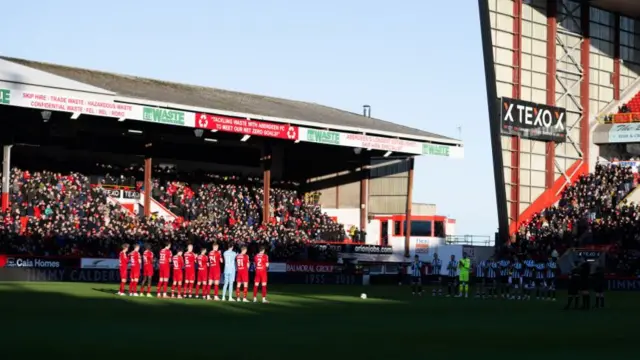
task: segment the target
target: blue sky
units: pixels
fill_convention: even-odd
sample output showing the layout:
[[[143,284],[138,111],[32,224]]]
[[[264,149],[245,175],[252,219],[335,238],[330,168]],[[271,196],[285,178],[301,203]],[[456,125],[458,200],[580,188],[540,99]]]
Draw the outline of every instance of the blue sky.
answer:
[[[483,64],[477,5],[470,1],[433,1],[327,0],[320,2],[283,0],[249,1],[192,0],[179,2],[163,0],[112,1],[94,3],[76,0],[14,2],[2,8],[3,33],[1,52],[6,55],[62,64],[314,102],[358,112],[363,104],[371,104],[372,116],[456,138],[461,125],[466,157],[463,161],[422,157],[417,159],[414,186],[414,202],[436,203],[440,214],[457,218],[457,234],[494,235],[497,224]]]

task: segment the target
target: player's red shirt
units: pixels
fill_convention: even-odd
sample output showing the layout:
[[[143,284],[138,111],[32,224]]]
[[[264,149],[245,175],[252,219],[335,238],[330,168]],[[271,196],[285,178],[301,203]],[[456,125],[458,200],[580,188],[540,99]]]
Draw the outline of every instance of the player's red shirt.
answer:
[[[191,252],[186,252],[184,255],[184,263],[185,271],[189,272],[193,272],[195,269],[195,265],[196,257],[195,253]]]
[[[153,256],[154,258],[153,252],[149,250],[145,250],[143,254],[144,266],[147,267],[152,267],[153,265]]]
[[[184,266],[184,260],[183,256],[178,255],[174,255],[172,260],[174,272],[176,270],[182,270]]]
[[[206,271],[208,267],[208,259],[207,255],[198,255],[197,259],[198,269],[200,271]]]
[[[236,256],[236,261],[237,271],[240,272],[248,272],[249,268],[249,256],[245,254],[240,254]]]
[[[126,269],[128,265],[129,260],[128,256],[125,251],[121,251],[119,255],[119,267],[122,269]]]
[[[160,251],[159,258],[159,266],[164,268],[168,268],[170,266],[172,259],[172,254],[170,249],[163,249]]]
[[[138,251],[134,251],[130,254],[131,266],[131,267],[135,269],[139,269],[140,267],[140,261],[141,259],[140,254]]]
[[[269,262],[269,260],[268,255],[264,254],[259,254],[255,255],[254,260],[255,268],[256,272],[266,272],[268,268]]]
[[[218,250],[211,250],[208,255],[209,259],[209,266],[213,269],[211,270],[215,269],[220,270],[221,264],[221,252]]]

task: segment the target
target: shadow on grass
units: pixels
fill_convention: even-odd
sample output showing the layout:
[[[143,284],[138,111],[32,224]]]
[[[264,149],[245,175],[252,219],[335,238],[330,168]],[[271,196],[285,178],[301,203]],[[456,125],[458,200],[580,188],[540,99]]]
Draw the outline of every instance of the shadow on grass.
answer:
[[[3,283],[0,287],[0,304],[3,333],[0,338],[7,359],[28,355],[64,356],[68,358],[149,357],[221,356],[225,358],[298,359],[347,358],[392,359],[456,353],[455,358],[488,354],[495,355],[497,345],[504,352],[522,351],[522,346],[527,346],[527,352],[538,357],[552,353],[559,356],[607,355],[615,357],[634,347],[636,320],[626,312],[584,313],[563,314],[534,303],[513,305],[507,302],[461,302],[427,298],[419,299],[393,292],[393,302],[358,301],[354,289],[342,289],[336,296],[327,288],[319,288],[316,296],[310,288],[282,287],[282,291],[273,291],[272,304],[252,304],[208,301],[125,297],[115,296],[116,287],[91,284]],[[330,300],[343,295],[350,296],[345,300]],[[372,289],[372,295],[382,290]]]

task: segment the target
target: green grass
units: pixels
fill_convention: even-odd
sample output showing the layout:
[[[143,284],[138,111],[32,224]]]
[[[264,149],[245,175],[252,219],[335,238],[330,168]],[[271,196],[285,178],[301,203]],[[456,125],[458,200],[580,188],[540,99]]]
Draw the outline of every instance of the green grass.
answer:
[[[118,297],[112,293],[117,289],[111,285],[76,283],[0,283],[0,320],[2,324],[0,342],[3,358],[26,358],[32,355],[63,356],[68,359],[179,358],[204,355],[232,359],[426,359],[437,355],[452,359],[482,359],[486,356],[522,359],[595,359],[620,356],[636,356],[640,293],[607,293],[608,309],[587,311],[561,311],[565,300],[562,296],[558,302],[486,300],[420,297],[412,297],[406,287],[375,287],[273,286],[270,290],[270,304],[234,303],[194,300]],[[360,292],[366,292],[369,297],[366,301],[359,298]]]

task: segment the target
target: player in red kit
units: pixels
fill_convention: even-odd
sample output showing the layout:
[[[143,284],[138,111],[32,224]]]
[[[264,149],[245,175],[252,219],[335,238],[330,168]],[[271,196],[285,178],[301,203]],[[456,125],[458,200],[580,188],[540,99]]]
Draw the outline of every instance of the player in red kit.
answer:
[[[143,254],[143,275],[141,283],[142,291],[142,295],[146,294],[147,297],[151,297],[151,283],[153,275],[153,267],[154,255],[149,244],[145,244],[145,250]]]
[[[177,298],[182,298],[181,292],[183,280],[183,275],[184,259],[182,255],[183,254],[181,250],[178,250],[177,254],[172,258],[173,272],[173,281],[171,289],[171,297],[174,298],[176,297],[175,293],[177,288]]]
[[[125,295],[125,285],[127,281],[127,271],[129,260],[127,253],[129,248],[129,244],[123,244],[122,249],[119,255],[119,263],[120,275],[121,281],[119,290],[118,295],[122,296]]]
[[[268,303],[266,296],[267,296],[267,275],[269,264],[269,260],[268,255],[265,254],[265,248],[262,246],[260,246],[258,254],[254,256],[255,272],[255,276],[253,294],[253,301],[257,303],[257,298],[258,286],[261,285],[262,295],[262,303]]]
[[[212,249],[209,253],[209,266],[210,264],[209,273],[207,298],[211,300],[210,296],[211,286],[214,285],[214,296],[213,300],[218,301],[220,300],[218,296],[219,292],[219,285],[221,277],[221,264],[223,261],[219,247],[218,243],[214,243]]]
[[[131,280],[129,286],[129,296],[139,296],[137,289],[137,285],[140,277],[141,263],[141,256],[139,251],[140,247],[137,243],[133,248],[133,250],[130,255],[130,265],[131,263],[130,276]]]
[[[197,283],[195,293],[195,297],[197,297],[200,289],[202,286],[202,298],[206,298],[208,294],[207,293],[208,271],[208,257],[206,253],[206,249],[203,248],[197,258],[197,268],[198,266],[197,275]]]
[[[157,287],[157,297],[167,297],[167,289],[170,275],[170,271],[172,263],[172,253],[170,249],[171,245],[170,243],[167,243],[164,248],[160,251],[159,256],[159,279]]]
[[[237,284],[236,295],[236,301],[248,302],[247,298],[249,277],[249,257],[246,253],[247,249],[246,245],[241,247],[241,252],[236,258],[237,275],[236,280]],[[244,293],[243,297],[241,301],[240,292],[241,286],[243,286]]]
[[[196,254],[193,251],[193,245],[190,244],[187,246],[187,250],[184,255],[184,269],[185,273],[184,290],[183,292],[185,297],[193,297],[193,290],[195,279]]]

